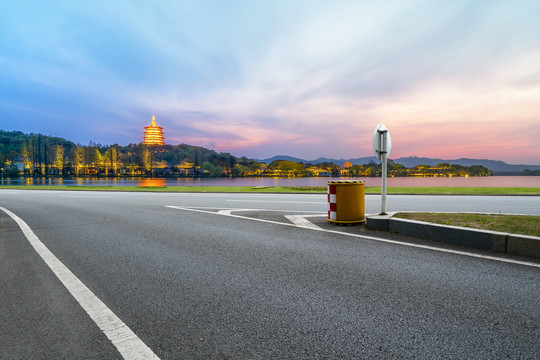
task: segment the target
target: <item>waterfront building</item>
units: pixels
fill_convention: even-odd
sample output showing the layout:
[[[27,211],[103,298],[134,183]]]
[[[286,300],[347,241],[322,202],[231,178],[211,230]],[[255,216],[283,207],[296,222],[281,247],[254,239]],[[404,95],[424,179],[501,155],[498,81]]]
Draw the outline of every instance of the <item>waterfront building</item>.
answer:
[[[160,146],[164,145],[163,127],[158,126],[155,121],[155,116],[153,113],[151,125],[145,127],[144,134],[144,138],[143,143],[147,145],[156,145]]]

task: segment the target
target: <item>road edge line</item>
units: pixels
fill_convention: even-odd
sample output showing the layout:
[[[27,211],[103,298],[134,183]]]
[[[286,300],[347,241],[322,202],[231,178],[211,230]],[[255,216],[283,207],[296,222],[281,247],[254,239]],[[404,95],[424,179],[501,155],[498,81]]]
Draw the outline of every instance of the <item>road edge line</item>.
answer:
[[[329,230],[321,228],[307,227],[300,226],[290,223],[286,223],[270,220],[249,217],[231,214],[229,215],[220,214],[216,212],[202,210],[185,207],[167,205],[164,207],[187,211],[197,212],[215,215],[232,217],[242,219],[280,225],[306,229],[352,237],[360,238],[380,242],[394,244],[404,246],[424,249],[441,252],[454,254],[502,262],[540,268],[540,264],[536,263],[504,258],[456,250],[411,243],[387,239],[379,238],[371,236],[355,234],[333,230]]]
[[[28,225],[22,219],[12,212],[4,207],[0,207],[0,209],[13,219],[18,225],[27,239],[38,254],[95,323],[102,331],[117,349],[124,359],[159,359],[147,345],[119,318],[83,283],[46,247]]]

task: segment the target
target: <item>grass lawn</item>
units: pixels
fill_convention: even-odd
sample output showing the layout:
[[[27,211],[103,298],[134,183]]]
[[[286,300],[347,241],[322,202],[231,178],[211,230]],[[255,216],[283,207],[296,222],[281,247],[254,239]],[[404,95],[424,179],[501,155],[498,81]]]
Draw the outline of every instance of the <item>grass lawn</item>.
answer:
[[[264,193],[326,193],[326,186],[320,187],[298,187],[242,186],[181,186],[159,187],[118,186],[33,186],[0,186],[0,189],[49,190],[99,191],[130,191],[153,192],[208,192],[217,193],[221,192]],[[386,190],[388,194],[446,195],[535,195],[540,196],[540,187],[533,188],[511,187],[390,187]],[[366,194],[380,194],[380,187],[367,187],[365,190]]]
[[[540,187],[390,187],[386,190],[388,194],[414,194],[437,195],[540,195]],[[380,193],[380,187],[372,187],[366,189],[366,193]]]
[[[447,225],[467,227],[478,229],[489,230],[501,232],[527,235],[540,237],[540,216],[524,215],[490,215],[478,214],[456,213],[398,213],[394,216],[399,218],[415,220]]]

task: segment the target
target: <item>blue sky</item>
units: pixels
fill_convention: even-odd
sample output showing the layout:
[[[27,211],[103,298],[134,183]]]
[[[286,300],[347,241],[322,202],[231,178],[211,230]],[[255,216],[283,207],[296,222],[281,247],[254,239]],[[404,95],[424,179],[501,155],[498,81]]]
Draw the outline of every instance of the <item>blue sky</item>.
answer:
[[[540,1],[339,1],[254,1],[1,1],[0,7],[0,129],[39,133],[64,137],[79,143],[126,144],[141,141],[143,127],[150,123],[153,112],[159,125],[164,127],[168,144],[187,143],[257,158],[283,154],[311,159],[322,156],[342,158],[371,156],[371,135],[378,123],[385,123],[392,136],[392,157],[415,155],[452,159],[462,157],[499,159],[512,163],[540,164]]]

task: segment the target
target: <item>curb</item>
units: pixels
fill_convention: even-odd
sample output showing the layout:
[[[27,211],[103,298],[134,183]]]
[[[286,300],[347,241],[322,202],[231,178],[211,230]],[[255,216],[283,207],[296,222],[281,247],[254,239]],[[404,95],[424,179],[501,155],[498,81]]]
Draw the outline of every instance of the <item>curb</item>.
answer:
[[[540,258],[540,237],[531,236],[467,228],[465,227],[452,226],[405,219],[400,219],[392,217],[398,212],[393,212],[386,215],[370,215],[366,217],[366,225],[369,230],[387,231],[432,241],[464,246],[508,254],[536,258]]]

